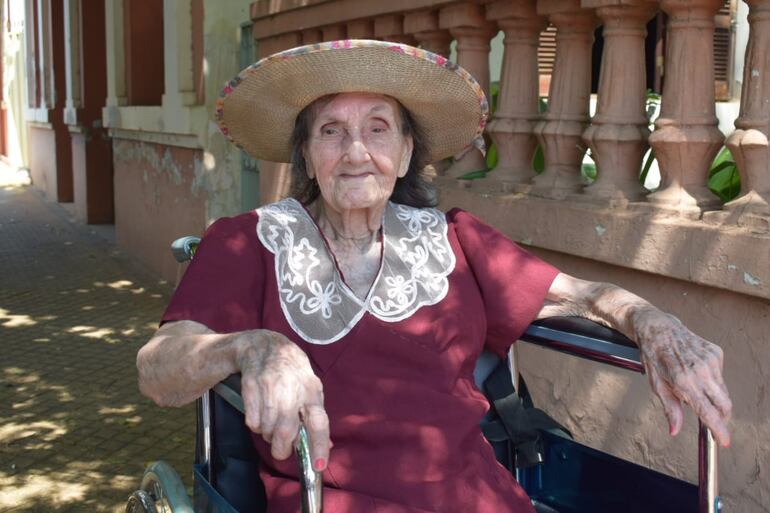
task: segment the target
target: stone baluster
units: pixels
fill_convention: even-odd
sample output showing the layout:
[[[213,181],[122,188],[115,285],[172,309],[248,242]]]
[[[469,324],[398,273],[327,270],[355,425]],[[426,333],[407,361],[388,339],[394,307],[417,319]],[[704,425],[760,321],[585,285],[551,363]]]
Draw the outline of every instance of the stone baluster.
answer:
[[[449,30],[439,28],[439,21],[438,12],[434,11],[418,11],[405,14],[404,19],[404,32],[413,35],[420,47],[437,54],[448,57],[450,52],[450,45],[452,38]]]
[[[508,0],[499,0],[487,5],[486,19],[495,20],[505,34],[503,60],[497,108],[487,130],[497,148],[498,162],[493,172],[488,175],[489,180],[511,183],[527,183],[533,178],[532,159],[537,143],[533,130],[539,118],[539,79],[537,54],[539,35],[546,25],[546,19],[536,13],[536,0],[523,0],[515,2]]]
[[[293,48],[302,44],[301,36],[301,32],[292,32],[257,40],[256,47],[260,58],[266,57],[275,53]]]
[[[322,33],[320,29],[315,28],[313,29],[306,29],[301,32],[301,40],[303,45],[311,44],[315,44],[321,42],[323,38]]]
[[[378,16],[374,21],[374,36],[378,39],[411,45],[416,45],[417,42],[414,36],[404,31],[403,15],[397,14]]]
[[[354,20],[347,23],[347,38],[352,39],[372,39],[375,37],[374,30],[374,21],[370,19],[361,19],[357,20]]]
[[[484,8],[479,4],[467,2],[453,5],[441,9],[439,16],[439,27],[448,30],[457,41],[457,63],[464,68],[478,81],[488,98],[490,81],[489,65],[490,40],[496,32],[496,25],[485,18]],[[448,176],[457,177],[471,171],[481,170],[486,168],[485,158],[479,150],[471,146],[467,151],[455,157],[455,161],[447,171]]]
[[[639,181],[641,162],[648,145],[649,131],[645,108],[646,91],[645,47],[646,23],[656,11],[657,5],[647,0],[582,0],[582,7],[594,8],[603,25],[604,46],[601,65],[597,110],[590,125],[583,134],[584,141],[591,149],[593,158],[597,165],[597,180],[583,190],[587,196],[614,205],[623,205],[641,199],[645,192]]]
[[[668,37],[665,64],[665,79],[660,116],[655,123],[656,129],[648,140],[655,152],[661,172],[661,188],[647,197],[653,206],[698,218],[703,210],[718,207],[720,203],[707,187],[708,170],[724,139],[717,127],[713,64],[713,36],[715,27],[714,16],[723,4],[723,0],[661,0],[660,7],[668,16]]]
[[[535,128],[535,133],[543,149],[545,165],[544,172],[534,177],[530,193],[537,196],[560,199],[581,189],[581,163],[585,152],[582,135],[589,123],[589,104],[591,89],[591,55],[594,30],[598,22],[592,10],[580,8],[579,0],[537,0],[537,12],[548,17],[549,21],[556,27],[556,58],[550,85],[547,111]]]
[[[766,217],[770,216],[770,79],[770,61],[767,56],[770,46],[770,0],[746,0],[750,9],[749,17],[750,31],[744,66],[740,114],[735,123],[737,130],[727,139],[727,144],[739,168],[741,180],[741,193],[739,197],[725,205],[726,210],[740,214],[748,213]]]
[[[260,203],[265,204],[277,201],[288,196],[291,188],[291,178],[290,165],[285,163],[279,163],[260,160],[258,162],[260,185]],[[259,54],[259,58],[265,57],[277,52],[283,51],[303,44],[303,33],[298,31],[257,40],[257,47]]]
[[[333,25],[322,27],[322,31],[323,41],[327,41],[342,40],[347,38],[346,31],[346,26],[342,24]]]

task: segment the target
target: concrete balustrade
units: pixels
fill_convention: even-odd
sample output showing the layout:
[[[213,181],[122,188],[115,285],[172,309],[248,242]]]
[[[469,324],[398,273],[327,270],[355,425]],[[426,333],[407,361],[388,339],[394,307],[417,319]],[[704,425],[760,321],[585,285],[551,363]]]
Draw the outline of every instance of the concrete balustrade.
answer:
[[[374,21],[369,19],[362,19],[358,20],[354,20],[347,23],[347,37],[351,39],[372,39],[375,37],[374,32]]]
[[[597,165],[597,180],[583,191],[586,196],[613,204],[623,205],[642,198],[646,190],[639,184],[640,164],[648,145],[649,132],[645,108],[646,90],[645,48],[646,24],[656,11],[657,5],[649,1],[603,0],[582,0],[583,7],[594,8],[603,25],[604,46],[601,65],[597,109],[590,125],[583,134],[584,141],[590,147],[593,158]]]
[[[439,25],[438,11],[419,11],[415,12],[406,13],[404,17],[404,31],[414,36],[418,45],[427,50],[445,57],[449,57],[452,37],[449,31],[445,29],[441,29]]]
[[[417,41],[414,35],[405,32],[404,28],[403,15],[397,14],[391,14],[375,18],[374,23],[374,34],[377,39],[411,45],[416,45]]]
[[[767,49],[770,48],[770,0],[747,0],[750,10],[749,16],[750,32],[746,54],[742,89],[740,114],[735,123],[736,131],[727,139],[727,144],[739,168],[741,180],[741,193],[739,197],[725,205],[725,209],[733,213],[764,217],[766,226],[770,215],[770,125],[770,62]]]
[[[490,90],[489,61],[490,41],[497,31],[495,24],[486,19],[483,6],[476,3],[462,2],[441,9],[439,17],[439,26],[448,30],[457,42],[457,63],[464,68],[475,77],[488,97]],[[453,164],[446,172],[447,176],[457,177],[472,171],[482,170],[486,168],[486,162],[484,156],[476,147],[470,147],[463,153],[456,156]]]
[[[550,85],[547,111],[535,128],[535,134],[543,149],[545,164],[544,172],[534,178],[530,193],[536,196],[555,199],[564,199],[568,194],[581,191],[581,165],[585,149],[582,136],[589,123],[589,105],[591,90],[591,52],[597,20],[593,10],[581,8],[579,0],[537,0],[537,12],[546,16],[557,29],[556,59]]]
[[[486,18],[495,22],[504,32],[504,50],[499,92],[496,111],[486,130],[496,145],[499,160],[493,172],[487,176],[490,181],[515,184],[528,183],[535,175],[532,166],[532,159],[537,143],[533,128],[539,120],[539,89],[537,51],[540,31],[544,29],[547,23],[545,18],[536,12],[536,0],[523,0],[514,2],[509,0],[498,0],[487,5]]]
[[[486,136],[497,145],[498,165],[485,179],[465,186],[491,186],[493,190],[524,192],[532,196],[563,201],[596,203],[613,208],[638,208],[699,218],[707,211],[721,208],[719,201],[707,188],[708,168],[725,139],[716,127],[713,60],[714,16],[722,4],[719,0],[496,0],[477,1],[417,0],[412,2],[364,0],[357,3],[343,0],[267,12],[254,11],[254,33],[261,56],[297,45],[344,38],[374,38],[416,45],[449,57],[451,40],[456,40],[456,61],[475,77],[488,95],[490,90],[489,43],[499,28],[505,35],[497,108],[489,123]],[[750,0],[750,37],[745,63],[741,111],[735,130],[727,142],[741,171],[742,194],[723,208],[732,218],[770,216],[770,83],[765,49],[770,46],[770,0]],[[646,72],[645,59],[645,25],[660,8],[668,14],[664,89],[660,116],[651,135],[645,111]],[[545,114],[539,114],[538,36],[550,22],[557,30],[556,55]],[[447,162],[433,163],[439,174],[455,178],[486,167],[484,156],[471,146],[464,154],[456,155],[450,167]],[[593,36],[597,25],[602,24],[604,41],[595,116],[589,117]],[[650,195],[638,182],[644,153],[652,145],[661,171],[661,186]],[[587,147],[597,165],[597,180],[584,187],[580,169]],[[544,154],[545,170],[537,176],[532,167],[532,157],[539,142]]]
[[[723,144],[724,137],[717,127],[718,121],[715,112],[715,101],[713,53],[714,16],[723,4],[723,0],[663,0],[659,7],[669,15],[664,87],[660,116],[655,123],[656,129],[648,141],[655,151],[661,172],[661,185],[658,191],[648,196],[648,201],[656,207],[689,216],[699,217],[704,211],[721,207],[719,200],[707,187],[709,166]]]

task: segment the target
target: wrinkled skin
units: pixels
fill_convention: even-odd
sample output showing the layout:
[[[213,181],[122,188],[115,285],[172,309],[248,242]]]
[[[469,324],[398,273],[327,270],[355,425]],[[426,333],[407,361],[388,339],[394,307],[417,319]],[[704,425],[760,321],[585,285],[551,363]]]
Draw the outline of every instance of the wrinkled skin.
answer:
[[[552,284],[538,318],[554,316],[579,316],[591,319],[614,328],[636,342],[640,349],[643,364],[653,392],[660,400],[669,423],[669,432],[675,436],[682,427],[684,414],[682,404],[689,404],[698,416],[712,432],[718,443],[727,448],[730,443],[728,424],[731,416],[732,406],[722,374],[723,364],[723,353],[720,347],[691,332],[675,317],[656,308],[643,299],[612,284],[585,281],[560,273]]]
[[[162,406],[178,406],[191,402],[230,374],[241,372],[247,426],[271,444],[272,455],[278,460],[289,457],[302,418],[308,429],[315,470],[324,470],[328,464],[331,442],[321,383],[301,349],[281,334],[262,329],[221,335],[194,321],[178,321],[163,325],[137,355],[140,390]],[[326,237],[349,284],[360,297],[364,297],[376,273],[380,253],[378,236],[383,211],[398,176],[404,176],[412,150],[412,140],[400,134],[397,104],[387,97],[360,93],[344,93],[319,107],[305,155],[310,176],[317,179],[323,196],[308,208]],[[613,285],[580,280],[562,273],[554,280],[538,318],[559,315],[587,317],[617,329],[638,343],[652,390],[662,402],[673,435],[681,429],[683,418],[682,403],[690,404],[724,447],[730,444],[728,425],[732,408],[722,376],[722,349],[689,331],[676,318],[657,309],[643,299]]]
[[[730,445],[728,423],[731,416],[732,406],[722,374],[723,368],[723,352],[721,348],[691,332],[676,318],[663,314],[649,313],[640,321],[638,341],[641,349],[643,363],[652,389],[661,401],[668,420],[670,433],[675,436],[682,428],[683,414],[682,403],[689,404],[701,420],[710,428],[718,443],[725,447]]]

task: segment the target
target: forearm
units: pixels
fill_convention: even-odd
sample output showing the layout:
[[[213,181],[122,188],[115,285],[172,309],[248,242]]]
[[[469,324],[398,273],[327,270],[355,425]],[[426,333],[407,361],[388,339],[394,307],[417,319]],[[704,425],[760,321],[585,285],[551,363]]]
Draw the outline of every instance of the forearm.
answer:
[[[214,385],[228,376],[239,371],[238,359],[241,346],[241,333],[219,334],[213,332],[203,325],[192,321],[177,321],[163,326],[139,352],[137,356],[138,382],[141,392],[161,406],[181,406],[193,401]]]
[[[578,316],[588,318],[617,330],[636,342],[648,338],[643,335],[650,329],[650,321],[665,316],[678,323],[674,316],[665,313],[641,297],[610,283],[585,281],[561,273],[554,281],[538,318],[553,316]]]

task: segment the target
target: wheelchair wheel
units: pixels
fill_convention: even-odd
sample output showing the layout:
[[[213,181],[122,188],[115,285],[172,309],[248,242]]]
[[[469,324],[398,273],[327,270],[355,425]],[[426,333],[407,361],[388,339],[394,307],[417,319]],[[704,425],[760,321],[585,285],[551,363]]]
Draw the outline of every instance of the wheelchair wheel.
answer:
[[[154,504],[155,502],[150,494],[143,490],[137,490],[130,495],[127,503],[125,513],[157,513],[157,510]]]
[[[142,478],[140,489],[129,497],[126,508],[126,513],[194,513],[192,505],[182,482],[179,476],[170,465],[162,461],[157,461],[148,466]]]

